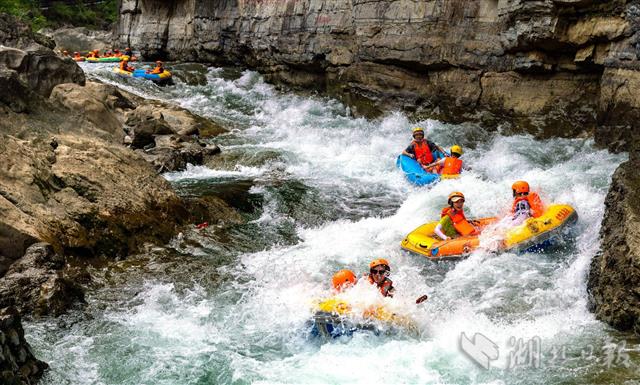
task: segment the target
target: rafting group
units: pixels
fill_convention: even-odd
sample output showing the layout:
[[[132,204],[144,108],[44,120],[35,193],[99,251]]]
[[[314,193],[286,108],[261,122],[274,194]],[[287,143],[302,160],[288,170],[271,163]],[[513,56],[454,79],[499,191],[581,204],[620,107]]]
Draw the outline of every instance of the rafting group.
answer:
[[[528,182],[521,180],[512,183],[511,192],[513,200],[507,216],[467,219],[464,211],[465,195],[459,191],[454,191],[449,194],[445,205],[439,214],[439,219],[421,225],[406,236],[401,242],[401,248],[431,260],[459,259],[467,256],[473,251],[481,247],[494,252],[542,252],[571,238],[571,227],[577,220],[577,214],[572,206],[565,204],[545,204],[537,192],[532,191]],[[316,303],[310,335],[334,338],[362,330],[372,330],[377,333],[383,330],[417,330],[410,317],[402,316],[387,308],[388,303],[383,302],[356,309],[344,293],[352,287],[373,285],[385,299],[394,295],[393,283],[389,278],[391,266],[387,259],[376,259],[369,264],[369,274],[363,279],[357,279],[355,273],[349,270],[340,270],[332,278],[333,296]],[[419,186],[429,185],[443,179],[455,179],[463,172],[462,149],[459,145],[453,145],[448,152],[425,138],[424,128],[413,128],[413,140],[398,158],[397,165],[405,174],[408,180]],[[416,300],[417,305],[426,300],[428,296],[424,295]]]
[[[96,49],[89,51],[84,54],[76,51],[71,57],[74,61],[81,62],[99,63],[110,62],[118,62],[123,60],[134,61],[138,60],[133,54],[132,49],[127,47],[121,52],[119,49],[107,50],[101,53],[100,50]],[[65,50],[61,52],[63,56],[69,57],[70,55],[68,51]]]
[[[108,50],[101,53],[99,50],[95,49],[83,55],[79,52],[73,52],[72,59],[78,62],[97,63],[119,63],[118,67],[113,67],[113,71],[120,76],[139,78],[150,80],[159,85],[166,85],[172,83],[172,73],[166,69],[162,61],[156,61],[154,67],[148,69],[136,68],[130,63],[137,61],[137,57],[133,55],[132,49],[128,47],[121,51],[118,49]],[[69,57],[69,52],[65,50],[61,55]]]

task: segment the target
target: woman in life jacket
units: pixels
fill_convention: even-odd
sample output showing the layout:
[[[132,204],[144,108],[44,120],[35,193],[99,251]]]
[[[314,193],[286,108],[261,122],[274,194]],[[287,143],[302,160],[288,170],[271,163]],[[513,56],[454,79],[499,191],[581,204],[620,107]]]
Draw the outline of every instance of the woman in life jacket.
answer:
[[[512,214],[514,220],[524,220],[530,217],[538,218],[544,213],[544,206],[538,194],[530,191],[530,185],[525,181],[516,181],[512,186],[512,191],[514,199],[512,206]]]
[[[466,219],[463,208],[465,200],[464,195],[460,192],[454,192],[449,195],[448,200],[449,206],[442,209],[440,221],[434,230],[435,234],[443,240],[454,238],[460,236],[475,235],[479,234],[478,229]]]
[[[136,69],[132,66],[129,66],[129,62],[126,58],[120,61],[120,70],[128,72],[132,72]]]
[[[390,267],[388,261],[385,259],[380,258],[375,260],[370,263],[370,271],[368,276],[368,280],[372,285],[376,285],[380,291],[383,296],[392,298],[395,290],[392,281],[387,277],[390,273]]]
[[[461,146],[457,145],[453,145],[450,150],[451,155],[439,160],[427,167],[427,171],[432,170],[442,175],[459,175],[461,171],[463,166],[463,162],[460,158],[463,153]]]
[[[425,139],[425,133],[423,129],[419,127],[415,127],[412,132],[413,140],[409,145],[402,153],[402,154],[414,159],[423,166],[427,166],[435,161],[434,154],[438,152],[439,148],[436,144]]]

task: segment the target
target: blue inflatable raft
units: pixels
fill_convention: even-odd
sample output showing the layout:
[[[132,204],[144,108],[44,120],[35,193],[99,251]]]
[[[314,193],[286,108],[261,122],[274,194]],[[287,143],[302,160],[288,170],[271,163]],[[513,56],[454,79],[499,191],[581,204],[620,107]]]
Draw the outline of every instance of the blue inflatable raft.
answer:
[[[137,69],[131,74],[135,78],[142,78],[154,81],[155,83],[164,84],[169,84],[172,80],[172,75],[169,71],[165,70],[159,74],[154,74],[148,73],[143,69]]]
[[[408,180],[414,184],[420,186],[431,184],[440,180],[440,175],[436,173],[430,173],[424,170],[420,164],[415,160],[405,155],[400,155],[397,159],[396,165],[404,172]],[[437,159],[436,155],[433,159]],[[440,153],[435,154],[440,156]]]

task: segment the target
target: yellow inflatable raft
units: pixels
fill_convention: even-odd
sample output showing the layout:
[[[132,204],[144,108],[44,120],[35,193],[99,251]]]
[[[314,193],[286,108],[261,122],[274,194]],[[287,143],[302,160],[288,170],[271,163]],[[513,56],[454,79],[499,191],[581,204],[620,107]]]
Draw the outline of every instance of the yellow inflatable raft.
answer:
[[[316,310],[312,320],[311,335],[327,338],[336,338],[341,336],[350,335],[357,331],[371,331],[377,334],[389,334],[401,331],[417,334],[418,328],[414,321],[410,317],[397,314],[390,311],[383,306],[373,306],[367,309],[363,313],[359,318],[354,312],[351,305],[344,300],[336,297],[333,297],[317,303]]]
[[[577,221],[577,213],[571,206],[562,204],[549,205],[542,216],[535,218],[529,218],[521,224],[508,229],[501,238],[499,250],[512,251],[532,251],[544,248],[551,245],[562,236],[566,228]],[[460,237],[443,241],[433,231],[439,222],[430,222],[417,228],[405,237],[401,243],[401,247],[406,250],[417,253],[433,260],[448,259],[457,259],[468,255],[481,244],[478,235]],[[481,230],[496,222],[498,218],[483,218],[470,222]]]

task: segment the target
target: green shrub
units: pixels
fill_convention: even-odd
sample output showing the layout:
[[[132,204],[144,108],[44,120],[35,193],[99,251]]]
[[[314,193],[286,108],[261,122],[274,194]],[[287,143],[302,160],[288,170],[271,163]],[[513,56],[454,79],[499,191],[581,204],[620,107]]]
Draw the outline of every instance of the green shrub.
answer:
[[[0,0],[0,12],[5,12],[16,16],[28,23],[36,30],[46,26],[56,28],[64,25],[79,26],[85,26],[91,28],[106,28],[117,20],[118,0],[107,0],[102,3],[89,6],[85,5],[82,0],[77,0],[75,4],[70,5],[62,2],[54,2],[47,10],[41,11],[39,0]]]

